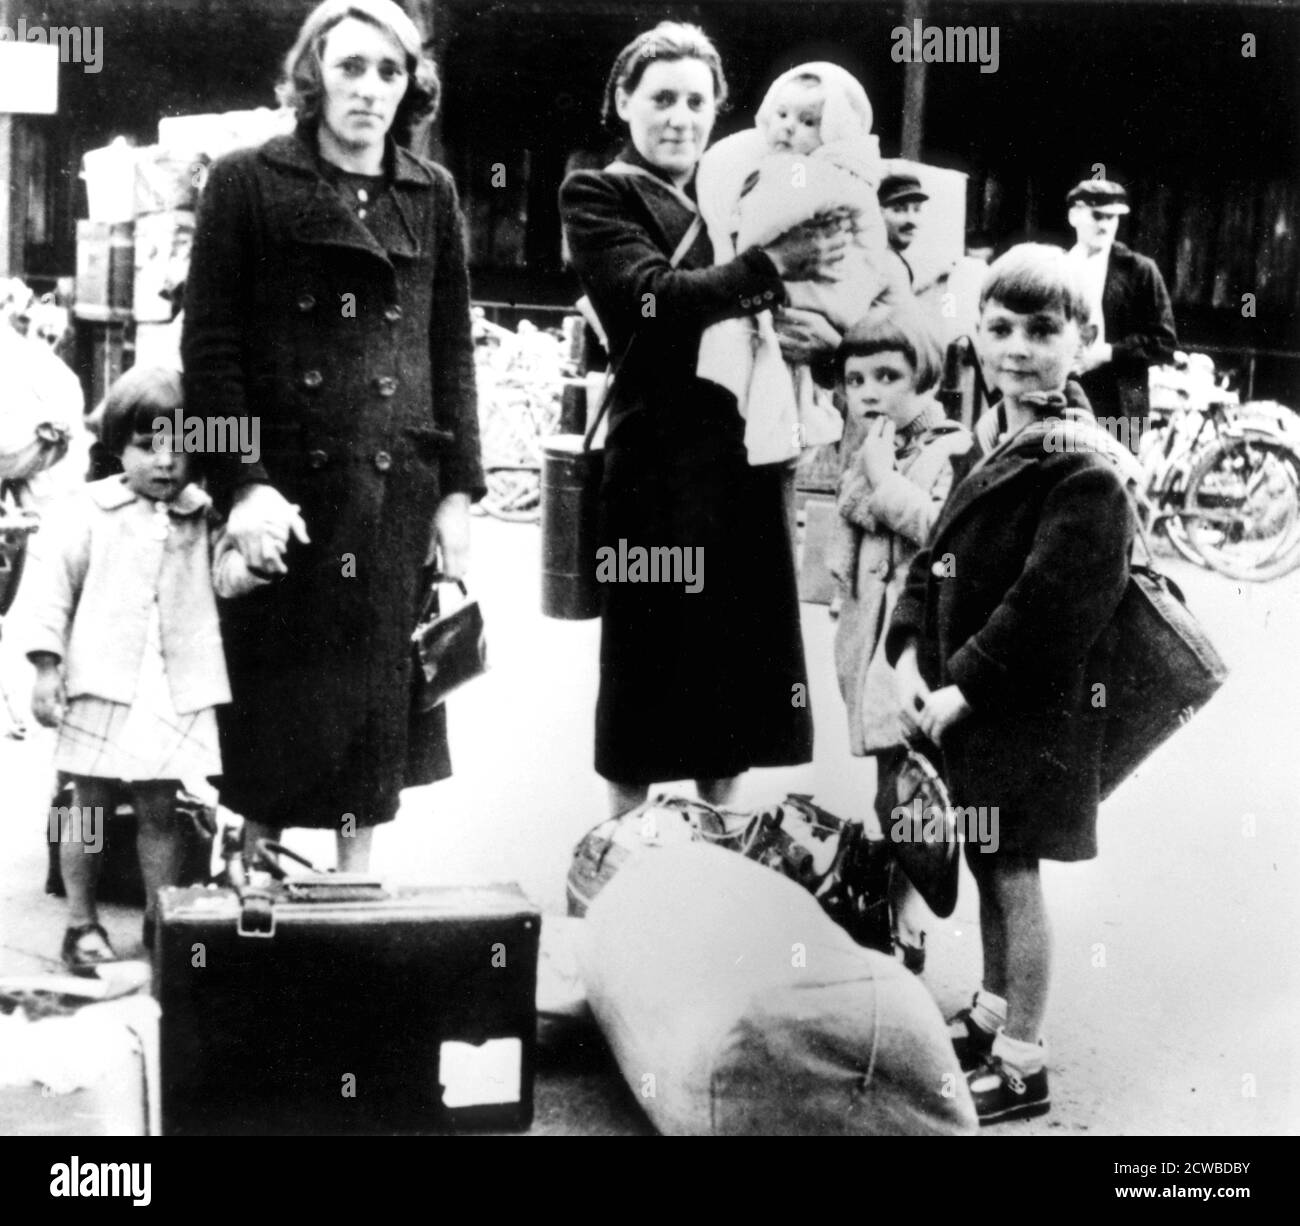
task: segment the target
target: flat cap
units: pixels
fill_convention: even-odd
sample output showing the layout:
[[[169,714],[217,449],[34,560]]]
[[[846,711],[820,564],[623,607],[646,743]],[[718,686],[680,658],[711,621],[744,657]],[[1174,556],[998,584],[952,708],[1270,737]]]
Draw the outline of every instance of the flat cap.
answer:
[[[929,199],[929,195],[922,190],[920,181],[916,176],[909,174],[890,174],[883,179],[878,190],[878,201],[881,207],[910,200],[924,201]]]
[[[1069,205],[1080,203],[1092,208],[1102,210],[1112,215],[1124,215],[1130,212],[1125,188],[1116,182],[1105,180],[1088,179],[1081,182],[1071,189],[1066,198]]]

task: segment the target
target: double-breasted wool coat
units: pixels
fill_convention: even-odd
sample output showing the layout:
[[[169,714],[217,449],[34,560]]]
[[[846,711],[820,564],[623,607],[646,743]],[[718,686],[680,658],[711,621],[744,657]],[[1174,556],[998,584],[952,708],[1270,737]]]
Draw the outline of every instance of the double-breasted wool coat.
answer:
[[[942,746],[945,777],[956,805],[998,808],[999,852],[1070,861],[1095,857],[1101,744],[1106,715],[1104,700],[1115,643],[1113,617],[1126,586],[1134,523],[1127,494],[1113,462],[1094,451],[1051,451],[1031,426],[1021,447],[1012,442],[975,466],[953,490],[924,546],[913,560],[887,634],[886,656],[894,665],[908,639],[917,639],[920,672],[932,689],[956,683],[973,710],[947,729]]]
[[[614,582],[603,588],[600,684],[596,720],[596,770],[607,779],[630,784],[735,775],[751,767],[796,764],[812,760],[812,729],[782,465],[750,466],[744,444],[743,423],[732,394],[695,376],[700,336],[711,322],[761,311],[784,301],[784,286],[768,256],[756,248],[717,268],[704,230],[674,270],[669,258],[691,225],[694,210],[661,172],[628,146],[620,157],[649,174],[585,171],[568,176],[560,193],[561,212],[572,263],[610,339],[612,359],[620,363],[610,414],[601,505],[601,546],[692,549],[702,562],[703,589],[691,593],[680,583]]]
[[[204,465],[219,503],[244,483],[265,480],[300,508],[312,542],[289,545],[286,576],[254,594],[224,603],[221,617],[234,700],[223,713],[224,802],[249,817],[273,824],[338,828],[346,813],[365,826],[393,818],[401,787],[430,782],[450,773],[442,711],[412,717],[412,633],[427,578],[423,566],[438,502],[453,491],[480,498],[483,492],[463,225],[453,182],[447,171],[388,142],[385,181],[363,222],[324,176],[309,129],[221,159],[213,166],[201,200],[187,290],[183,348],[187,414],[210,418],[248,415],[260,424],[260,460],[250,464],[237,454],[207,454]]]

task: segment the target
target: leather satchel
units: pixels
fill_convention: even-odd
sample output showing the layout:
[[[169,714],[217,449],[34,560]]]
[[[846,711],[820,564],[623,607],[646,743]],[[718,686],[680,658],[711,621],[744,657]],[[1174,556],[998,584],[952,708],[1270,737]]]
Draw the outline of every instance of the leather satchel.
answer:
[[[1118,635],[1106,698],[1107,717],[1101,759],[1100,797],[1105,798],[1216,693],[1227,676],[1227,666],[1189,610],[1180,587],[1150,564],[1150,549],[1147,543],[1148,565],[1131,564],[1128,584],[1112,621]]]
[[[451,613],[443,614],[438,611],[438,584],[449,581],[441,574],[435,575],[418,624],[412,635],[419,672],[416,706],[420,712],[428,712],[445,700],[449,694],[485,672],[487,668],[487,655],[484,621],[478,601],[469,600],[464,582],[454,580],[466,602]]]
[[[1191,612],[1180,588],[1154,566],[1154,556],[1144,526],[1144,510],[1121,470],[1147,560],[1145,564],[1131,562],[1126,588],[1112,620],[1117,638],[1105,700],[1106,722],[1100,762],[1100,798],[1104,799],[1218,691],[1227,675],[1228,668]],[[1115,448],[1093,423],[1056,419],[1023,430],[1009,445],[1014,450],[1040,448],[1047,433],[1055,432],[1068,450],[1094,449],[1119,465]]]

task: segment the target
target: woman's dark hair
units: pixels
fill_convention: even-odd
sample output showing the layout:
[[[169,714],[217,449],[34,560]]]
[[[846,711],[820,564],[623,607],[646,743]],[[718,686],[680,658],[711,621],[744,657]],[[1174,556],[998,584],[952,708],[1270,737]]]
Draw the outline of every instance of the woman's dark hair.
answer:
[[[629,94],[634,91],[649,64],[657,61],[700,60],[709,68],[713,79],[716,109],[720,112],[724,109],[728,91],[720,56],[712,41],[700,28],[692,24],[665,21],[639,35],[623,48],[615,62],[605,88],[602,117],[607,126],[614,127],[617,118],[616,95],[619,88]]]
[[[184,405],[180,372],[163,367],[136,366],[127,371],[112,384],[101,409],[97,414],[100,439],[105,451],[119,457],[136,434],[155,436],[158,432],[155,423],[158,418],[165,418],[170,426],[174,419],[174,410]]]
[[[307,16],[285,61],[277,95],[282,105],[294,108],[300,126],[313,126],[319,119],[324,91],[321,58],[328,33],[345,19],[354,18],[374,26],[393,39],[404,51],[409,85],[395,115],[392,131],[396,143],[408,144],[413,124],[436,112],[441,90],[434,60],[423,51],[419,31],[403,10],[391,0],[325,0]]]
[[[930,322],[913,302],[903,300],[891,306],[876,307],[847,330],[835,358],[837,376],[842,379],[846,360],[855,356],[867,356],[886,351],[901,352],[906,356],[916,374],[914,389],[917,393],[925,392],[936,386],[942,372],[942,355],[940,342]]]

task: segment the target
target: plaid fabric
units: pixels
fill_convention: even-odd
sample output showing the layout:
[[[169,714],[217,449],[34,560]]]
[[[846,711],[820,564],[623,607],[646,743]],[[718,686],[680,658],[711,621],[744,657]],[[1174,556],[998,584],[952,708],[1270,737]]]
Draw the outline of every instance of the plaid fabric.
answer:
[[[222,773],[215,708],[207,708],[185,715],[176,713],[162,655],[159,610],[154,601],[135,700],[129,706],[92,695],[78,695],[71,700],[60,727],[55,753],[55,768],[66,773],[128,781],[161,779],[196,780]]]

